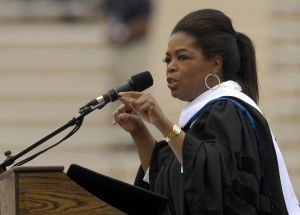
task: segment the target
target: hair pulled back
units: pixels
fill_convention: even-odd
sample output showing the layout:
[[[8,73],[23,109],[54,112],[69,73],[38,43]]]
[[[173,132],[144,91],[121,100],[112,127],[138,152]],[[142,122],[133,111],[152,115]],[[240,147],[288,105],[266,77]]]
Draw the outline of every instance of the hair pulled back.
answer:
[[[196,45],[202,52],[205,58],[209,59],[215,56],[221,56],[223,63],[222,68],[224,81],[231,80],[238,82],[241,86],[244,93],[254,100],[257,104],[259,98],[255,51],[252,41],[245,34],[237,32],[234,29],[230,18],[220,11],[212,9],[205,9],[201,10],[195,11],[187,15],[177,23],[172,32],[172,34],[179,32],[183,32],[193,37],[194,37]]]

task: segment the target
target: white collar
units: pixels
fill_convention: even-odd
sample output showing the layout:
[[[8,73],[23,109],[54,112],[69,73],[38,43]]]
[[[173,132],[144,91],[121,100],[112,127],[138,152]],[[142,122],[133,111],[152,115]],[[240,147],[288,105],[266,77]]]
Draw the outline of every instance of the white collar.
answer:
[[[187,105],[182,111],[180,115],[179,124],[182,127],[184,127],[192,117],[197,112],[210,101],[217,98],[225,96],[229,96],[238,98],[249,104],[254,107],[259,111],[261,112],[259,108],[253,100],[245,94],[241,92],[241,87],[237,82],[231,81],[225,81],[227,82],[223,82],[219,85],[211,89],[206,91],[200,95],[191,102],[187,104]]]

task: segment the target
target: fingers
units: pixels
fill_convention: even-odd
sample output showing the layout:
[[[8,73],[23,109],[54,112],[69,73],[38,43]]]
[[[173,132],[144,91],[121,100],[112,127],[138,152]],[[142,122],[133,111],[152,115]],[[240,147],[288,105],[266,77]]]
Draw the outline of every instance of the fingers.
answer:
[[[134,110],[134,104],[136,100],[137,99],[135,99],[131,97],[126,96],[122,96],[120,97],[119,98],[119,99],[124,105],[125,106],[128,108],[132,108],[130,109]]]
[[[147,107],[153,106],[155,103],[154,98],[149,94],[137,92],[128,92],[120,94],[119,100],[124,104],[129,107],[136,112],[145,111],[147,110]]]
[[[117,124],[117,123],[122,127],[127,123],[129,118],[130,118],[130,115],[126,113],[121,113],[121,115],[120,113],[116,119],[115,124]]]
[[[121,92],[117,94],[121,97],[125,96],[123,97],[131,97],[137,99],[143,95],[145,94],[141,92],[132,91],[128,91],[130,92]]]
[[[132,111],[129,107],[123,104],[119,106],[113,113],[113,124],[115,125],[116,123],[120,124],[122,120],[124,120],[125,115],[123,114],[127,113],[131,113]]]
[[[128,93],[124,93],[120,94],[119,100],[126,106],[131,108],[131,109],[135,115],[137,115],[144,120],[150,123],[151,123],[155,122],[161,118],[162,114],[161,110],[159,106],[152,95],[148,93],[132,92],[126,92]]]
[[[145,112],[150,111],[154,108],[156,104],[154,98],[150,95],[145,96],[142,100],[138,101],[135,103],[139,112]]]
[[[166,118],[162,110],[152,95],[148,93],[134,92],[123,92],[118,94],[119,96],[119,100],[124,104],[115,111],[114,116],[114,124],[118,123],[120,125],[127,131],[134,129],[143,121],[150,123],[157,126],[164,122]]]

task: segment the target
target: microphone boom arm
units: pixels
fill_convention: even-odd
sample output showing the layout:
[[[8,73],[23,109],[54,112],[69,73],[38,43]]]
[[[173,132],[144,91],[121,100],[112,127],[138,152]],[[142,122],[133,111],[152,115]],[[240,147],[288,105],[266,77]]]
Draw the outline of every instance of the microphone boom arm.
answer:
[[[11,155],[11,151],[7,151],[3,154],[5,154],[6,158],[0,165],[0,174],[6,171],[7,167],[11,165],[18,159],[24,155],[31,151],[45,142],[63,131],[70,127],[83,122],[85,116],[97,109],[100,109],[105,106],[106,103],[99,103],[93,106],[85,107],[83,111],[80,108],[79,114],[80,112],[79,116],[71,118],[67,123],[52,132],[36,142],[23,150],[15,155]]]

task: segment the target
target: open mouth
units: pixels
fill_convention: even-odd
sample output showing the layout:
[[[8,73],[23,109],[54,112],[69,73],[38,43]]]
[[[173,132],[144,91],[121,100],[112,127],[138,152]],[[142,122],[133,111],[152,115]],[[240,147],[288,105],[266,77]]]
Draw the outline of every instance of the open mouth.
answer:
[[[175,79],[171,78],[167,78],[168,87],[171,89],[175,88],[178,84],[178,81]]]

